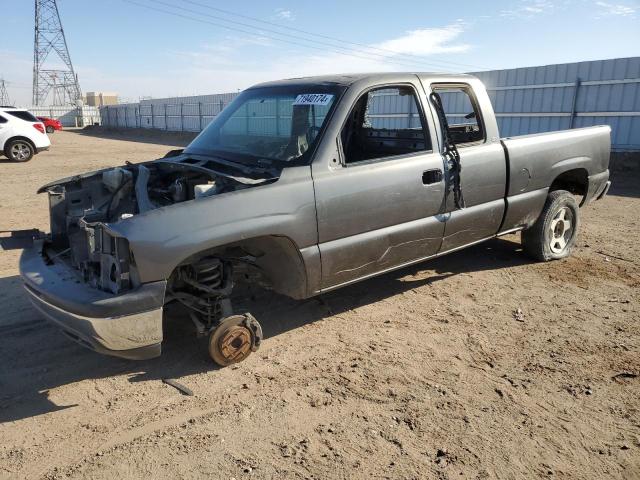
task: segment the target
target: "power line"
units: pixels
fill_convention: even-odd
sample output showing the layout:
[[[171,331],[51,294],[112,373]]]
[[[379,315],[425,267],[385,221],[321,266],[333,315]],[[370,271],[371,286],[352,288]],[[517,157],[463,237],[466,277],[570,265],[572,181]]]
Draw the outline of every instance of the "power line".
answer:
[[[309,48],[324,52],[328,52],[336,53],[341,55],[379,61],[381,58],[392,64],[414,67],[417,62],[410,64],[377,54],[367,53],[366,56],[354,53],[352,49],[335,50],[339,47],[329,44],[324,44],[332,48],[330,50],[318,46],[298,43],[301,41],[319,44],[323,43],[279,32],[272,32],[278,35],[295,38],[296,41],[279,38],[253,31],[249,31],[244,29],[210,21],[202,18],[197,18],[179,13],[140,3],[133,0],[121,0],[127,3],[133,4],[153,11],[157,11],[182,18],[223,28],[251,35],[294,45],[298,47]],[[162,0],[147,0],[159,4],[157,3],[173,8],[179,8],[161,1]],[[219,18],[196,11],[186,9],[187,11],[207,17]],[[254,25],[240,24],[250,28],[257,29]],[[222,20],[238,24],[241,23],[227,20]]]
[[[307,39],[297,36],[262,28],[261,30],[255,31],[248,31],[243,29],[188,16],[178,13],[152,7],[130,0],[124,0],[124,1],[148,8],[184,18],[210,24],[216,26],[256,36],[291,44],[299,47],[310,48],[324,52],[330,51],[338,54],[370,60],[379,61],[382,56],[378,54],[366,53],[363,55],[357,53],[353,53],[353,49],[347,49],[330,44],[313,40]],[[256,26],[221,18],[201,12],[185,8],[178,7],[160,0],[147,0],[147,1],[188,12],[201,16],[223,21],[247,27],[253,29],[257,29]],[[410,64],[383,57],[383,58],[391,63],[415,68],[416,61]],[[261,32],[267,32],[286,37],[292,38],[294,40],[288,40],[267,35]],[[316,46],[315,44],[327,46],[332,48],[332,50]],[[314,45],[309,45],[299,44],[300,40]]]
[[[425,57],[409,53],[400,53],[392,50],[351,41],[338,38],[305,30],[291,26],[287,26],[250,16],[237,13],[191,0],[181,0],[187,3],[223,13],[229,15],[251,20],[251,21],[301,33],[310,36],[322,38],[343,44],[356,45],[354,46],[364,47],[369,51],[374,50],[394,56],[405,57],[410,57],[418,60],[423,63]],[[435,63],[448,64],[461,67],[467,67],[479,69],[485,69],[485,67],[474,65],[455,62],[447,60],[436,60]]]
[[[346,41],[322,35],[320,37],[329,39],[335,42],[344,43],[348,43],[366,48],[366,51],[361,48],[345,47],[317,40],[300,37],[301,36],[281,32],[221,17],[212,15],[199,11],[180,7],[176,7],[161,0],[150,0],[164,5],[183,10],[217,20],[247,27],[254,29],[259,28],[263,31],[278,35],[303,41],[339,49],[350,53],[354,51],[366,55],[371,59],[376,59],[381,58],[385,60],[395,60],[406,55],[392,51]],[[431,62],[427,62],[421,57],[409,54],[408,56],[417,58],[419,60],[400,58],[401,64],[410,66],[415,65],[426,65],[430,67],[443,68],[451,68],[451,66],[441,65],[435,65],[438,63],[445,63],[440,61]],[[276,26],[281,29],[288,29],[294,31],[300,31],[308,35],[315,35],[315,34],[291,27],[288,27],[242,15],[242,18],[247,18],[254,22],[258,22]],[[205,8],[210,8],[216,10],[221,10],[201,3],[188,0],[182,0],[192,4]],[[385,53],[384,55],[371,50],[379,50]],[[226,13],[233,15],[234,13],[222,10]]]

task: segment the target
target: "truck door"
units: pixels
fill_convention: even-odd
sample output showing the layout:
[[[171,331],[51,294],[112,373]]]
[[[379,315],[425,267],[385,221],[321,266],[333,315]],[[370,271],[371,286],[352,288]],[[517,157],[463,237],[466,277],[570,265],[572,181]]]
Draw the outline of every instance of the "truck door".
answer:
[[[453,192],[450,187],[446,196],[446,219],[445,230],[440,252],[451,250],[495,235],[500,227],[505,209],[506,163],[504,151],[499,141],[496,124],[489,99],[483,87],[472,88],[472,84],[460,83],[433,83],[431,89],[440,96],[449,127],[451,137],[456,146],[460,156],[461,169],[460,176],[465,208],[459,210],[455,205]],[[482,112],[487,112],[487,118],[483,117]]]
[[[414,84],[402,83],[368,88],[352,96],[340,119],[333,119],[343,125],[336,138],[338,158],[312,163],[318,222],[319,246],[322,262],[322,288],[326,289],[367,277],[403,264],[433,255],[438,252],[444,229],[443,221],[435,216],[444,211],[444,194],[443,159],[439,152],[432,149],[433,120],[427,121],[423,108],[424,91],[419,94]]]

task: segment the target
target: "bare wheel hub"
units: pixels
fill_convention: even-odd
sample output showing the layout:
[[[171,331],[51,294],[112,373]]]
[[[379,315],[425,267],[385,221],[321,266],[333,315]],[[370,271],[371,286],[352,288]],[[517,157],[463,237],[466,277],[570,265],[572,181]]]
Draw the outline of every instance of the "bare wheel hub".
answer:
[[[248,313],[241,315],[234,315],[224,318],[217,327],[211,331],[209,339],[209,353],[212,359],[220,366],[226,366],[243,361],[254,351],[259,348],[262,338],[262,330],[259,323]]]
[[[550,237],[549,247],[552,252],[558,254],[563,251],[571,238],[573,226],[573,215],[571,211],[568,207],[562,207],[556,214],[550,224]]]
[[[251,333],[245,326],[235,326],[228,329],[219,341],[219,349],[223,357],[230,362],[235,363],[244,360],[250,353],[252,344]]]

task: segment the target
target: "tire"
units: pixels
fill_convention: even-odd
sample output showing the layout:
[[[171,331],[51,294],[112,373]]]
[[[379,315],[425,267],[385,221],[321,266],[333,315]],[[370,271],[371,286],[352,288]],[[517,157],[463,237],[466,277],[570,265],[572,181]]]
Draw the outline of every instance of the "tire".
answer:
[[[51,134],[55,132],[55,131],[54,127],[50,126],[47,126],[46,129],[47,134]]]
[[[536,260],[543,261],[557,260],[569,256],[575,244],[580,222],[579,207],[574,197],[568,192],[564,190],[557,190],[549,193],[544,207],[537,221],[529,228],[522,232],[522,243],[525,253]]]
[[[17,162],[26,162],[32,159],[35,152],[34,148],[28,141],[20,139],[14,139],[7,142],[4,152],[5,156],[11,160]]]

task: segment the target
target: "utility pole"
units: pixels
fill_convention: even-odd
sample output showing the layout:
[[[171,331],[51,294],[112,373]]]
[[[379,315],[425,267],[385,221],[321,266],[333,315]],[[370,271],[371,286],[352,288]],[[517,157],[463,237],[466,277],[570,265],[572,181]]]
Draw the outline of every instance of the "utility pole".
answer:
[[[0,106],[11,106],[12,104],[7,91],[4,79],[0,78]]]
[[[53,95],[53,101],[55,105],[77,105],[81,101],[82,95],[77,76],[72,65],[64,32],[61,22],[56,0],[35,0],[35,25],[34,48],[33,83],[33,104],[39,106],[44,105],[51,91]],[[52,52],[62,61],[66,68],[58,69],[47,69],[45,63]]]

